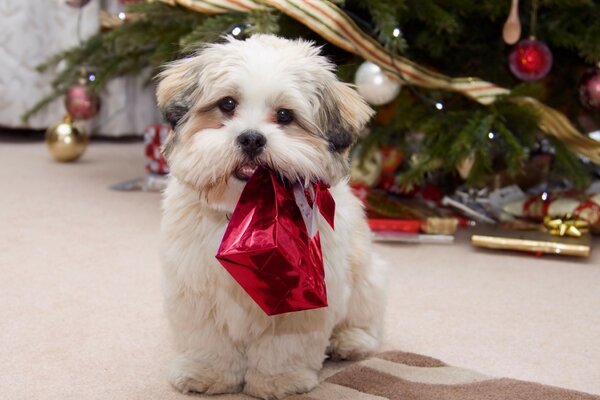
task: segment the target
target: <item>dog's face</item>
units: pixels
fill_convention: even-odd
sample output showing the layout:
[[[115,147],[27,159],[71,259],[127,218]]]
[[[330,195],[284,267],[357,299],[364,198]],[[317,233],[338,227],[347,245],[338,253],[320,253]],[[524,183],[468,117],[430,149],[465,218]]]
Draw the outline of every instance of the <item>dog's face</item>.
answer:
[[[348,174],[347,155],[349,150],[373,112],[352,88],[336,79],[332,66],[311,43],[303,41],[291,41],[268,35],[256,35],[245,41],[228,40],[225,44],[208,45],[195,56],[169,64],[161,74],[157,94],[158,102],[167,120],[173,127],[173,132],[163,149],[173,175],[201,193],[201,197],[212,207],[227,211],[233,210],[245,183],[258,164],[273,170],[289,181],[307,182],[319,180],[333,184]]]

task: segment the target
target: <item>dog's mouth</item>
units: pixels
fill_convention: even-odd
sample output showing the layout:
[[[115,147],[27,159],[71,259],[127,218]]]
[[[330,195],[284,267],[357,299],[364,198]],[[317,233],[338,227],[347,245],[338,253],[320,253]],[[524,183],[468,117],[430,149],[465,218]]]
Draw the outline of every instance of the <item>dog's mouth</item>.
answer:
[[[245,181],[249,180],[252,175],[253,175],[257,168],[257,165],[254,163],[248,163],[242,165],[235,170],[234,175],[236,178],[240,180]]]

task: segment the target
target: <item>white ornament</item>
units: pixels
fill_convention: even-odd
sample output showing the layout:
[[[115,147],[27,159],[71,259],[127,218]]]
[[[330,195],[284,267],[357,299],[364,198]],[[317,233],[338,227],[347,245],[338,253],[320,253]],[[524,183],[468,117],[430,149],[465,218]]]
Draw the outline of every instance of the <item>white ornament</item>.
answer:
[[[401,89],[400,83],[387,77],[379,66],[366,60],[360,66],[356,72],[355,77],[355,84],[360,95],[369,103],[373,105],[382,105],[388,103],[396,98]]]

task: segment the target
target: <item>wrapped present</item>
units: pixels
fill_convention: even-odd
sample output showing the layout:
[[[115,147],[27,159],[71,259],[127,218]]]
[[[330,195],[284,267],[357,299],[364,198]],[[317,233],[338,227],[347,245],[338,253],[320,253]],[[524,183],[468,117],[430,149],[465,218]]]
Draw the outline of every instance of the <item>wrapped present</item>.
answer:
[[[492,224],[496,222],[489,206],[489,197],[490,193],[487,188],[478,189],[468,188],[457,189],[453,196],[445,196],[442,200],[442,205],[451,207],[471,219],[480,222]]]
[[[459,218],[425,200],[396,198],[378,190],[371,189],[362,185],[354,184],[353,189],[354,194],[362,200],[366,207],[369,226],[376,238],[388,239],[397,237],[397,233],[421,233],[441,235],[453,235],[459,226],[465,226],[467,222],[464,218]]]
[[[410,219],[376,218],[368,218],[368,223],[372,233],[372,239],[377,242],[423,243],[445,244],[454,242],[454,234],[458,225],[458,219],[454,218],[442,218],[430,217],[423,221]]]
[[[323,260],[316,220],[318,211],[333,229],[335,203],[325,184],[317,183],[305,188],[297,184],[292,185],[281,181],[273,172],[259,168],[247,182],[227,227],[216,257],[224,267],[253,300],[269,315],[313,309],[327,306]]]
[[[171,127],[166,124],[154,124],[147,127],[144,133],[145,168],[149,173],[142,177],[132,179],[112,185],[111,189],[119,191],[149,191],[153,192],[163,190],[167,187],[169,170],[167,162],[162,153],[162,147],[171,131]]]
[[[405,232],[410,232],[415,233],[420,231],[421,227],[421,220],[405,219],[399,219],[377,218],[368,218],[368,225],[372,231],[382,231]]]
[[[589,256],[591,252],[591,240],[589,235],[583,235],[579,237],[571,237],[555,235],[539,230],[517,230],[486,226],[476,227],[470,241],[474,246],[495,249],[520,251],[529,252],[535,254],[548,254],[563,255],[585,257]]]
[[[430,244],[450,244],[454,243],[454,235],[440,234],[425,234],[410,232],[388,231],[372,231],[372,238],[374,242],[393,243]]]
[[[504,206],[504,211],[515,216],[529,218],[541,221],[546,217],[556,218],[571,217],[585,221],[593,232],[600,232],[600,193],[592,194],[574,194],[552,195],[545,192],[541,194],[529,197],[509,203]]]
[[[453,217],[429,217],[424,221],[422,222],[421,229],[423,232],[431,234],[441,234],[450,235],[456,233],[457,229],[459,225],[465,226],[467,224],[467,220]]]
[[[384,218],[368,218],[368,225],[372,231],[403,232],[415,233],[420,232],[431,234],[440,234],[451,235],[455,233],[461,221],[457,218],[453,217],[428,217],[424,220]]]
[[[154,124],[147,127],[144,134],[144,138],[146,162],[146,168],[148,172],[156,174],[168,174],[169,170],[167,162],[162,153],[162,147],[166,140],[171,130],[170,124]]]

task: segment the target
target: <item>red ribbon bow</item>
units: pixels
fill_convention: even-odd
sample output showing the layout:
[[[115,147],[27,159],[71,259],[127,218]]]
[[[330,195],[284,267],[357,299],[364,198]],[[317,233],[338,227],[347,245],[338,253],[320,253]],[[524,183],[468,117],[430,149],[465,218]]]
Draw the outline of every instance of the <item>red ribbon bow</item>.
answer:
[[[315,196],[314,201],[319,209],[321,214],[331,227],[334,230],[335,203],[335,202],[329,190],[328,190],[330,186],[322,182],[318,182],[314,184]]]

